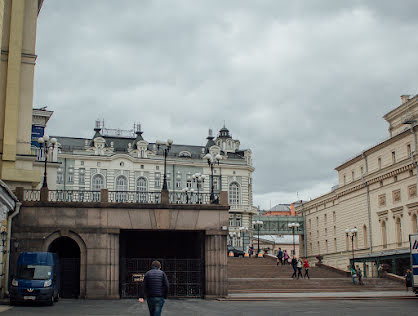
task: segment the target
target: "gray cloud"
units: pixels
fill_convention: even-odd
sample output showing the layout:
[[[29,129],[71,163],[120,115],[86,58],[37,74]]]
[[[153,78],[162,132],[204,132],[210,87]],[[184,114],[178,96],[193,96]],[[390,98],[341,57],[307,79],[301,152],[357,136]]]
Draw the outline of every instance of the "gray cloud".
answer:
[[[278,196],[290,199],[298,191],[310,195],[323,193],[324,188],[337,182],[333,168],[346,159],[380,140],[386,133],[386,124],[380,117],[399,103],[399,94],[416,94],[418,62],[416,56],[418,45],[418,23],[414,15],[418,8],[417,1],[403,1],[401,5],[392,1],[176,1],[74,1],[46,1],[39,16],[37,51],[39,55],[35,83],[35,105],[47,105],[56,112],[49,125],[50,133],[68,136],[90,136],[95,118],[104,118],[107,126],[129,129],[135,121],[141,121],[147,140],[171,137],[178,143],[204,144],[208,127],[220,128],[224,119],[234,137],[240,139],[242,146],[253,150],[255,167],[254,190],[257,205],[267,197]]]

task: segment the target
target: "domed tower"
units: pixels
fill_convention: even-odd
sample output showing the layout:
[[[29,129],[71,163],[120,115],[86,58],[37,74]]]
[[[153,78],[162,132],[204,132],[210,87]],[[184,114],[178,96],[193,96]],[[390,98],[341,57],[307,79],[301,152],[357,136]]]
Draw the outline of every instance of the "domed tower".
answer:
[[[218,135],[216,139],[216,144],[220,147],[222,151],[226,153],[231,152],[235,152],[240,149],[239,148],[240,143],[239,140],[233,140],[231,135],[228,129],[224,125],[219,131]]]

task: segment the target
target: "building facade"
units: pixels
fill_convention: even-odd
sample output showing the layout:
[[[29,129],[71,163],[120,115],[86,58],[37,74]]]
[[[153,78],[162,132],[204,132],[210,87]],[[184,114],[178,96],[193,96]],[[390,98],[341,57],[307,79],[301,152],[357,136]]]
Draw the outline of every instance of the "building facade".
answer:
[[[90,139],[55,136],[58,140],[57,151],[59,167],[51,164],[48,168],[48,186],[50,190],[74,190],[97,191],[105,188],[110,191],[127,192],[160,192],[162,187],[164,174],[164,157],[163,153],[164,145],[159,147],[156,142],[151,142],[144,138],[139,124],[131,131],[112,130],[104,128],[102,123],[97,120],[94,136]],[[167,188],[173,197],[176,193],[179,199],[186,194],[190,197],[191,201],[201,193],[209,193],[211,189],[211,169],[204,157],[208,152],[214,156],[219,155],[223,158],[213,167],[213,184],[215,195],[224,190],[228,192],[230,209],[229,231],[239,231],[239,227],[251,228],[251,219],[256,210],[252,205],[252,175],[253,171],[251,150],[241,150],[239,141],[232,138],[228,129],[224,126],[215,138],[210,130],[204,146],[189,145],[182,145],[173,143],[167,157]],[[237,246],[239,241],[237,236],[232,242]],[[196,174],[205,175],[197,178]]]
[[[417,143],[418,97],[401,96],[402,104],[384,116],[389,125],[389,136],[385,141],[365,150],[360,154],[342,164],[335,169],[338,173],[338,186],[331,192],[303,204],[296,209],[298,213],[305,216],[305,235],[301,240],[301,249],[309,257],[323,256],[323,263],[346,270],[352,262],[363,265],[364,271],[371,276],[376,276],[378,268],[382,265],[390,272],[403,275],[409,264],[409,234],[417,232],[418,199],[417,194]],[[357,228],[357,234],[346,233],[346,229],[351,230]]]
[[[34,74],[34,68],[37,56],[35,51],[37,19],[43,0],[0,0],[0,34],[1,54],[0,77],[0,146],[1,150],[0,169],[0,178],[12,188],[19,186],[30,188],[37,185],[41,179],[41,169],[36,163],[31,151],[31,133]]]

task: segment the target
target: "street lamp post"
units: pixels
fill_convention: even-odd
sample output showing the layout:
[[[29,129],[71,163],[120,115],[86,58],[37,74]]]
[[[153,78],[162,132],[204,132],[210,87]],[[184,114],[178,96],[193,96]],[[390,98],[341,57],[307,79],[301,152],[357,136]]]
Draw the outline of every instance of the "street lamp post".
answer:
[[[288,226],[291,230],[292,228],[293,242],[293,255],[295,255],[295,229],[300,227],[300,224],[298,223],[289,223]]]
[[[246,227],[239,227],[240,233],[241,231],[242,239],[242,250],[245,251],[245,232],[249,231],[248,230],[248,228]]]
[[[214,194],[214,183],[213,179],[214,175],[213,176],[214,171],[214,167],[217,163],[219,166],[221,158],[223,157],[219,154],[218,154],[214,156],[212,154],[208,153],[203,157],[203,159],[207,159],[208,165],[210,166],[211,172],[210,182],[211,188],[210,200],[212,203],[215,199]]]
[[[354,239],[357,234],[358,231],[356,227],[355,227],[351,229],[348,229],[348,227],[345,231],[347,237],[351,238],[352,246],[352,264],[354,267]]]
[[[44,156],[44,176],[42,188],[47,188],[47,163],[49,151],[50,149],[54,150],[57,139],[55,138],[51,138],[47,135],[43,135],[45,136],[38,138],[38,142],[40,145],[40,150]]]
[[[263,225],[263,221],[258,220],[254,222],[254,225],[258,232],[258,250],[257,252],[259,255],[260,251],[260,238],[259,240],[260,234],[260,229]]]
[[[194,190],[193,188],[189,188],[187,187],[183,189],[183,192],[185,192],[186,198],[186,204],[189,204],[189,200],[191,204],[192,200],[192,197]],[[189,199],[189,194],[188,194],[190,191],[190,197]]]
[[[192,177],[193,178],[193,182],[196,182],[197,186],[197,199],[198,197],[197,203],[200,204],[201,204],[200,191],[200,187],[204,182],[206,178],[206,176],[199,173],[194,173]]]
[[[161,148],[159,147],[165,145],[165,148],[163,149],[164,157],[164,172],[163,185],[162,190],[168,190],[167,184],[167,180],[166,165],[168,153],[170,151],[173,141],[174,140],[168,139],[165,143],[162,141],[158,140],[156,141],[157,149],[158,150]]]

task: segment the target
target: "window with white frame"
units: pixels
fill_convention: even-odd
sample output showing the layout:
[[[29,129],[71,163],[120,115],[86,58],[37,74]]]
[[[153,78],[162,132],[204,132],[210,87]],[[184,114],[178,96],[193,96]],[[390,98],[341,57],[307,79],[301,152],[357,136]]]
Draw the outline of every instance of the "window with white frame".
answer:
[[[154,186],[157,190],[158,189],[161,187],[161,174],[159,173],[155,173],[155,177]]]
[[[80,185],[84,185],[85,183],[85,170],[84,168],[80,168],[79,171],[79,183]]]
[[[147,192],[147,179],[143,177],[139,177],[136,182],[136,191],[143,192]]]
[[[239,205],[240,200],[240,196],[239,187],[238,183],[234,182],[232,182],[229,186],[229,204],[232,205]]]
[[[116,179],[116,191],[128,191],[128,184],[127,180],[125,176],[118,176]]]
[[[192,186],[192,180],[187,180],[186,185],[187,188],[191,188]]]
[[[95,191],[100,191],[103,187],[104,189],[104,178],[101,174],[97,174],[93,176],[92,181],[92,190]]]

